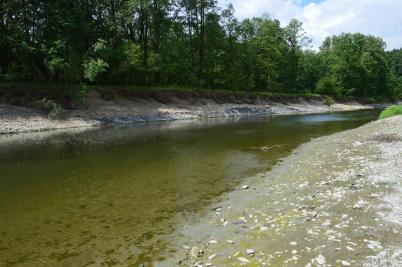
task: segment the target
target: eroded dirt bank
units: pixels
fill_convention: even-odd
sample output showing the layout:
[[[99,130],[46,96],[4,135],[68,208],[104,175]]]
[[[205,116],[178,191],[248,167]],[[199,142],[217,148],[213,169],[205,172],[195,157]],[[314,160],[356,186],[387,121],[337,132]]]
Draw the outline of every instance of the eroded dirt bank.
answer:
[[[385,120],[376,121],[356,129],[316,139],[300,147],[271,171],[251,178],[237,190],[227,194],[224,201],[210,207],[204,217],[189,223],[186,227],[172,234],[175,253],[169,252],[156,266],[328,266],[402,266],[402,115]]]
[[[187,120],[218,117],[251,116],[262,116],[272,114],[316,113],[320,112],[343,111],[372,108],[372,106],[361,104],[357,102],[337,103],[329,107],[324,104],[324,98],[316,97],[307,98],[299,97],[263,98],[247,98],[241,99],[202,95],[190,96],[177,95],[157,96],[133,96],[119,97],[112,101],[103,100],[97,93],[91,92],[88,97],[84,108],[75,110],[67,110],[62,113],[60,119],[49,119],[46,113],[33,108],[19,107],[0,102],[0,134],[60,129],[101,126],[107,124],[117,124],[158,121]]]

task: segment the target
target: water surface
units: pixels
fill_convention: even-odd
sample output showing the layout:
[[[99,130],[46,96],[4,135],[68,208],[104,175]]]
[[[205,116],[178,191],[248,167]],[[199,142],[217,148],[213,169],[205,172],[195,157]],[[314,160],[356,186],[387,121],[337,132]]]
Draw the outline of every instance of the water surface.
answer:
[[[207,205],[219,201],[223,193],[237,188],[250,176],[269,170],[278,159],[289,154],[292,149],[312,138],[360,126],[378,116],[378,111],[360,111],[355,112],[309,115],[281,116],[270,118],[231,120],[212,120],[200,122],[179,122],[136,125],[93,130],[31,134],[22,139],[0,136],[0,266],[46,266],[133,265],[144,262],[158,262],[159,251],[167,253],[175,239],[168,234],[201,215]],[[265,151],[260,147],[269,147],[281,145]]]

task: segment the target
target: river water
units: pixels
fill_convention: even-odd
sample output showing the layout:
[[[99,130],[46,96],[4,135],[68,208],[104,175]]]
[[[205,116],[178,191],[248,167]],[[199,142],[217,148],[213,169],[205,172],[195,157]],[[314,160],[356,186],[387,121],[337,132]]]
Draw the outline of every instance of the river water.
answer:
[[[325,114],[281,116],[266,118],[139,124],[130,126],[62,132],[27,134],[19,136],[0,136],[0,266],[136,266],[143,262],[158,262],[161,250],[167,255],[174,240],[169,234],[208,211],[204,207],[220,200],[224,192],[230,191],[242,184],[248,177],[267,171],[281,158],[289,154],[295,147],[313,138],[357,127],[378,117],[378,110]]]

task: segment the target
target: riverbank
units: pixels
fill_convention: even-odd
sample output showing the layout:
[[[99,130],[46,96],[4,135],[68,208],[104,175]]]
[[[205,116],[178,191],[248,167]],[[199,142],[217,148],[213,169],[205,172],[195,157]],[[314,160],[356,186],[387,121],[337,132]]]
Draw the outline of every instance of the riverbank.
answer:
[[[373,108],[373,105],[362,104],[356,101],[351,101],[344,103],[336,103],[330,106],[326,105],[324,97],[300,97],[294,96],[284,97],[245,97],[202,94],[198,95],[190,94],[169,94],[162,97],[158,95],[128,95],[124,97],[120,96],[111,101],[101,98],[97,92],[91,92],[87,97],[85,105],[81,109],[67,110],[63,111],[58,118],[49,118],[47,113],[36,108],[16,106],[5,103],[0,103],[0,134],[4,134],[74,128],[97,127],[112,124],[123,124],[160,121],[191,120],[209,118],[246,116],[263,116],[281,114],[315,113],[356,110]]]
[[[388,119],[376,121],[359,128],[312,140],[296,149],[293,154],[281,161],[269,172],[258,175],[249,179],[236,190],[224,196],[225,200],[210,207],[205,216],[189,223],[186,227],[173,233],[177,253],[169,253],[159,266],[235,266],[239,265],[254,266],[402,266],[402,197],[401,192],[402,170],[402,115]]]

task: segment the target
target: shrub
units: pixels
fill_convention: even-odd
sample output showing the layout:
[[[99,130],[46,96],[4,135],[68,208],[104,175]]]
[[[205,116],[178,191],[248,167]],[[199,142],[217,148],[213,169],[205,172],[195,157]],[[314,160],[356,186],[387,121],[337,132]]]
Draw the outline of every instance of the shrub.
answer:
[[[323,103],[328,106],[330,107],[331,105],[335,104],[335,101],[330,97],[326,97],[326,98]]]
[[[63,108],[53,100],[49,99],[47,99],[46,97],[39,101],[39,106],[43,109],[48,112],[48,116],[49,118],[53,118],[57,117],[63,112]]]
[[[389,107],[380,114],[380,119],[383,119],[398,115],[402,115],[402,105],[396,106],[398,105],[393,105]]]

